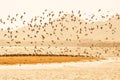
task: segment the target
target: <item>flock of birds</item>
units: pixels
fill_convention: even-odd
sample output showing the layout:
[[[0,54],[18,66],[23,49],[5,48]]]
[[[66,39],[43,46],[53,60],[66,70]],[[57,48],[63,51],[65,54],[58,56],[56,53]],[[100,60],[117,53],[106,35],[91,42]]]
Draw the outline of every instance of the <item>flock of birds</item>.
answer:
[[[12,27],[8,27],[5,31],[2,27],[0,31],[1,40],[3,40],[5,41],[4,45],[9,45],[10,47],[15,46],[23,46],[26,51],[27,49],[25,46],[30,46],[30,45],[34,46],[33,50],[35,55],[41,55],[37,53],[42,51],[37,47],[43,46],[47,46],[48,48],[48,49],[54,46],[57,47],[62,46],[66,46],[62,52],[63,54],[61,55],[66,55],[64,51],[66,51],[66,47],[73,46],[81,47],[84,46],[88,45],[91,49],[91,51],[93,46],[94,48],[94,42],[92,45],[91,39],[89,42],[89,38],[92,39],[96,36],[93,35],[96,35],[97,37],[97,32],[101,32],[102,31],[108,34],[110,33],[110,35],[115,35],[117,31],[118,27],[113,25],[116,24],[111,20],[115,20],[114,19],[118,22],[120,22],[120,15],[117,14],[111,18],[108,19],[110,20],[103,22],[92,22],[92,19],[96,18],[95,17],[95,15],[92,15],[90,19],[91,20],[85,19],[89,21],[89,22],[86,21],[81,19],[82,14],[81,13],[79,9],[78,13],[77,11],[78,15],[77,17],[74,13],[74,11],[71,11],[72,14],[63,13],[65,12],[63,11],[59,11],[58,18],[56,19],[52,19],[55,15],[53,11],[47,13],[47,9],[45,9],[45,10],[42,14],[44,15],[42,16],[36,16],[30,19],[30,22],[28,22],[24,20],[24,15],[25,17],[26,13],[25,11],[22,15],[18,14],[17,14],[13,17],[9,15],[8,15],[6,20],[9,21],[10,24],[13,24],[18,21],[22,21],[22,23],[23,27],[16,30],[12,30]],[[109,35],[102,38],[107,41],[107,40],[109,41],[110,39]],[[3,25],[7,24],[4,20],[0,19],[0,24],[4,24]],[[42,23],[45,19],[45,14],[49,22]],[[50,51],[45,54],[51,55],[55,54]],[[108,17],[108,15],[103,16],[102,14],[101,17],[103,19]],[[84,43],[84,39],[88,39],[88,43]],[[85,49],[84,53],[90,55],[89,52],[88,53]],[[101,55],[103,53],[97,53],[97,57]],[[15,27],[18,27],[20,25],[15,25]],[[99,9],[98,12],[101,12],[101,9]],[[1,46],[1,50],[2,49],[5,47]],[[5,52],[9,54],[8,50]],[[79,51],[78,50],[78,55],[80,55]],[[120,54],[118,53],[117,54],[118,57]],[[118,48],[116,49],[119,51],[120,51]],[[68,49],[68,51],[72,51],[70,50]],[[98,40],[101,41],[103,40]],[[106,54],[106,49],[105,52]],[[30,53],[29,55],[31,55]],[[20,20],[17,20],[18,19]],[[112,39],[113,41],[113,38]],[[108,49],[107,50],[108,52]]]

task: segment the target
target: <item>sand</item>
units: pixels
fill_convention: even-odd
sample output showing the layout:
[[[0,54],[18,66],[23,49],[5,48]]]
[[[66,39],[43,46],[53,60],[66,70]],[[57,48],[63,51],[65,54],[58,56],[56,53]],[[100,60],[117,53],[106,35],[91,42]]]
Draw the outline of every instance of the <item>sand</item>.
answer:
[[[10,65],[6,66],[2,65],[0,67],[0,80],[119,80],[120,78],[120,59],[107,59],[109,60],[105,60],[90,62],[75,62],[63,63],[59,63],[43,64],[27,65]]]

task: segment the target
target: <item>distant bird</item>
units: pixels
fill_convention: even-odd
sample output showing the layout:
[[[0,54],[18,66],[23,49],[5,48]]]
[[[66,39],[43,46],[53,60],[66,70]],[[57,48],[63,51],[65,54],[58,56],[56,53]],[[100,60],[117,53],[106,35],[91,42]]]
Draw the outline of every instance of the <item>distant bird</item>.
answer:
[[[100,9],[97,11],[100,12],[102,10]]]

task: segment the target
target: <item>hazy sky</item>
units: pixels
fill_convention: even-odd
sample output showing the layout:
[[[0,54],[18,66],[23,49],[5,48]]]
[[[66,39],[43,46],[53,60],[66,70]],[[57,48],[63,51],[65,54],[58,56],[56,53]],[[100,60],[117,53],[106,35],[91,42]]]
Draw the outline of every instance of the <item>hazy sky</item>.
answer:
[[[80,9],[84,9],[84,11],[93,11],[93,9],[100,9],[98,8],[113,10],[120,10],[120,1],[118,0],[0,0],[0,15],[3,15],[14,12],[27,11],[28,11],[35,14],[36,13],[47,8],[47,9],[58,10],[68,10],[75,9],[73,10]]]
[[[53,12],[58,12],[59,10],[68,11],[75,10],[73,11],[78,10],[80,9],[82,14],[83,13],[86,13],[86,16],[92,14],[92,13],[97,14],[96,12],[98,9],[102,9],[102,13],[100,14],[103,14],[107,12],[105,11],[110,11],[109,15],[110,14],[112,15],[117,12],[120,13],[120,1],[118,0],[0,0],[0,18],[1,18],[5,19],[8,14],[13,15],[17,14],[15,13],[20,13],[20,14],[24,12],[24,11],[28,13],[27,15],[27,19],[28,19],[33,16],[38,15],[44,10],[46,9],[51,10],[55,11]],[[9,23],[8,25],[10,25]]]

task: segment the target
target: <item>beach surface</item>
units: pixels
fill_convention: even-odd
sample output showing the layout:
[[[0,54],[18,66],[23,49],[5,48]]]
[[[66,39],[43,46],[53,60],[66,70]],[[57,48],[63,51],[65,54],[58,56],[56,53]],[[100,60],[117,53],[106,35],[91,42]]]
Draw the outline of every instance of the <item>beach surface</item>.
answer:
[[[20,64],[12,65],[0,65],[0,80],[119,80],[120,78],[120,58],[109,58],[106,60],[95,61],[87,62],[74,62],[58,63],[36,64],[26,64],[18,65]]]

